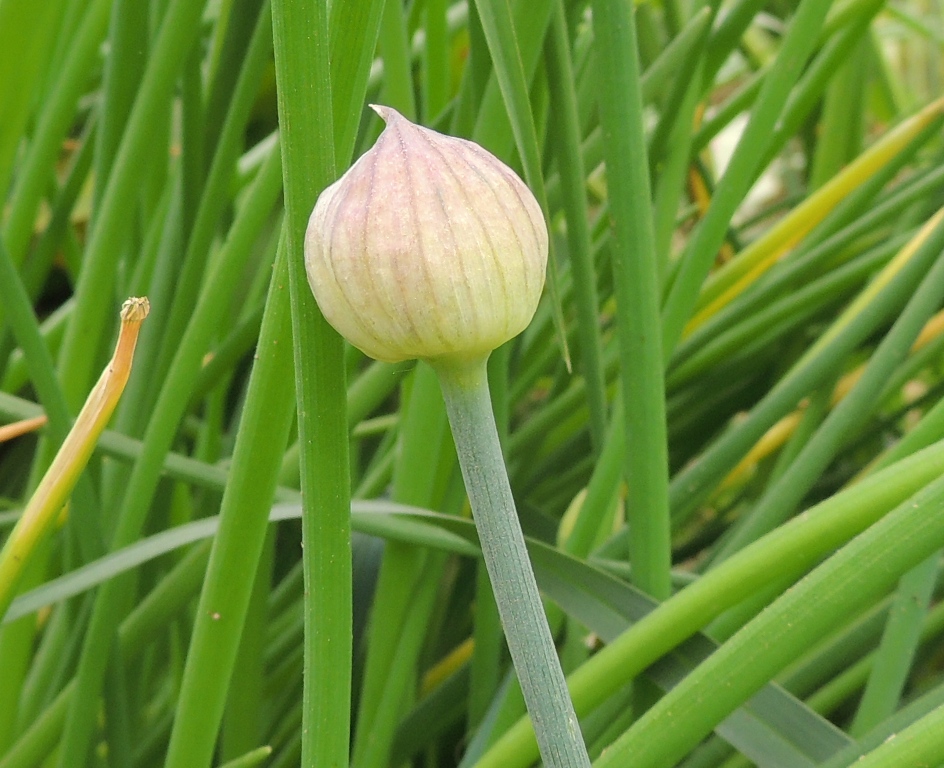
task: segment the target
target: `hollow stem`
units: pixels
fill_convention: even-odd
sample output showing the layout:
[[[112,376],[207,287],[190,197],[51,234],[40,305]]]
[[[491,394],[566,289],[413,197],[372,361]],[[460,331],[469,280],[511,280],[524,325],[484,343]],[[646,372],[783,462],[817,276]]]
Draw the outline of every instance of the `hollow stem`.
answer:
[[[544,764],[550,768],[586,767],[590,763],[540,598],[516,510],[502,454],[488,390],[485,358],[461,363],[437,361],[432,364],[439,379],[484,558],[509,648],[531,718]]]
[[[15,594],[17,584],[29,559],[44,536],[49,533],[92,453],[99,436],[110,419],[130,374],[132,360],[140,326],[149,311],[147,298],[130,298],[122,306],[119,336],[113,357],[89,395],[73,426],[29,501],[23,513],[0,552],[0,620],[4,616]]]

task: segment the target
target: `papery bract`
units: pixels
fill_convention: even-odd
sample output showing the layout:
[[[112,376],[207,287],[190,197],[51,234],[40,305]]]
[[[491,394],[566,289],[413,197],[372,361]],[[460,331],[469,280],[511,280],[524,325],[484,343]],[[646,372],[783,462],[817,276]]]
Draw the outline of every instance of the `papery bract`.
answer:
[[[375,359],[393,362],[409,359],[478,359],[522,331],[532,319],[543,288],[547,258],[548,236],[541,209],[531,192],[512,170],[480,146],[415,125],[389,107],[373,107],[388,124],[376,142],[340,179],[323,191],[311,215],[305,239],[306,266],[312,290],[325,318],[350,342]]]

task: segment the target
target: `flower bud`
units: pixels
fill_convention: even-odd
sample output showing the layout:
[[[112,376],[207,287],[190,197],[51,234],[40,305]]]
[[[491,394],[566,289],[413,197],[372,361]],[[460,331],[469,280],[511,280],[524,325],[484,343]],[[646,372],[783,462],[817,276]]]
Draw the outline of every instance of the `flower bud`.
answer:
[[[481,147],[413,124],[391,108],[375,108],[387,124],[374,146],[320,196],[310,218],[304,245],[309,284],[325,317],[347,340],[373,358],[390,362],[416,358],[470,360],[482,357],[523,330],[532,319],[543,288],[549,239],[541,210],[533,195],[513,171]]]

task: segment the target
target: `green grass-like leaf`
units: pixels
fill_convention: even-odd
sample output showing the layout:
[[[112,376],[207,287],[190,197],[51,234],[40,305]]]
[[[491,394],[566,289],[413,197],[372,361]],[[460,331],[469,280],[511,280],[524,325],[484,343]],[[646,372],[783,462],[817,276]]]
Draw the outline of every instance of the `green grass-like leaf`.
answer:
[[[426,364],[369,362],[324,323],[307,287],[302,240],[315,198],[375,142],[381,125],[367,104],[388,104],[422,125],[478,142],[519,173],[542,203],[552,247],[546,290],[530,327],[490,356],[489,388],[509,483],[590,755],[599,762],[717,768],[843,768],[862,757],[878,766],[944,763],[939,724],[942,685],[933,652],[944,631],[938,574],[942,526],[936,501],[904,530],[905,499],[936,497],[944,426],[944,299],[941,294],[942,116],[939,18],[918,0],[611,2],[607,0],[432,0],[405,2],[50,0],[0,0],[0,426],[45,415],[47,424],[0,445],[0,546],[9,538],[115,343],[114,308],[129,295],[148,295],[152,306],[123,398],[43,544],[33,547],[9,616],[0,626],[0,768],[300,765],[528,766],[538,755],[476,535],[437,380]]]

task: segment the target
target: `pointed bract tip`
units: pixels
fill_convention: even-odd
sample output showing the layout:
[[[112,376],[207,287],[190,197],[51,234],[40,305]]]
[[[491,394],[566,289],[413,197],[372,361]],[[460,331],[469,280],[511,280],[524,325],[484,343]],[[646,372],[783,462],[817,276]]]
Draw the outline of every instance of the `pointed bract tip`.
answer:
[[[406,119],[395,109],[386,105],[371,104],[367,105],[378,114],[384,122],[389,124],[393,120],[398,118],[401,119]]]

